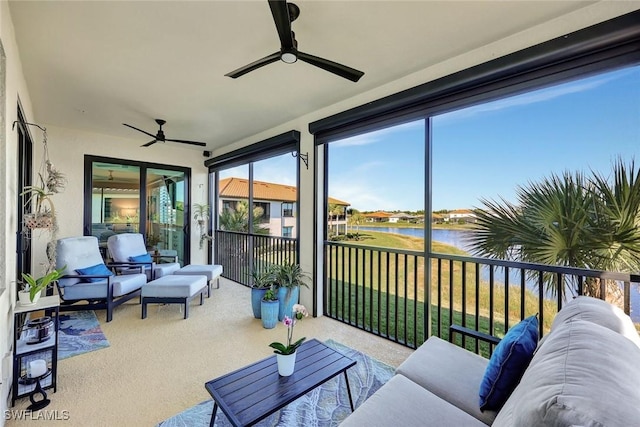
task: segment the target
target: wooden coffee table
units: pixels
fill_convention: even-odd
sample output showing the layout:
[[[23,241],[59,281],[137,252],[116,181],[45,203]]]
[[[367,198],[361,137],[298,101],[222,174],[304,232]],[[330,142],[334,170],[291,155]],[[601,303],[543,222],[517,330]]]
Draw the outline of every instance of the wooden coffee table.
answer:
[[[276,356],[272,356],[205,383],[205,387],[215,401],[209,426],[214,426],[218,405],[234,426],[248,426],[253,425],[339,374],[344,373],[351,409],[354,410],[352,398],[346,370],[355,365],[356,361],[352,360],[315,339],[311,339],[302,344],[297,351],[296,361],[294,374],[288,377],[282,377],[278,374]]]

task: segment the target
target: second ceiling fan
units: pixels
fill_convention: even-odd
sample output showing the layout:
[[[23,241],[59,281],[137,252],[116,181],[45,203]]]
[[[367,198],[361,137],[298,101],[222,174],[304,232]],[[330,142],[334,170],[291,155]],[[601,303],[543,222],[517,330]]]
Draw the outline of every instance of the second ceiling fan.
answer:
[[[141,147],[148,147],[158,142],[173,142],[193,145],[200,146],[206,146],[206,143],[197,141],[186,140],[178,139],[172,139],[166,138],[162,127],[167,121],[160,119],[155,119],[156,123],[159,125],[159,129],[155,135],[146,131],[125,123],[123,125],[145,134],[155,139],[147,143],[142,145]]]
[[[238,69],[224,75],[226,76],[236,78],[269,64],[281,60],[286,63],[295,63],[298,59],[352,81],[357,82],[365,73],[356,69],[329,60],[305,53],[298,50],[295,35],[291,28],[291,23],[297,19],[300,13],[299,7],[293,3],[288,3],[283,0],[268,0],[271,11],[281,43],[280,51],[276,52]]]

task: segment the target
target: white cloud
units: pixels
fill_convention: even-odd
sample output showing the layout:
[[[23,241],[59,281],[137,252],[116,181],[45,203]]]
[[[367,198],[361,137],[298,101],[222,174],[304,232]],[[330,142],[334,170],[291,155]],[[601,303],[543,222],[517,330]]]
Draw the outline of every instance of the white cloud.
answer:
[[[423,128],[424,124],[423,120],[417,120],[389,127],[368,133],[362,134],[336,141],[331,143],[331,148],[341,148],[368,145],[373,144],[382,140],[391,134],[417,128]]]
[[[515,96],[466,108],[441,115],[436,118],[438,124],[448,123],[474,116],[487,112],[492,112],[514,107],[530,105],[536,103],[543,102],[571,94],[578,93],[593,89],[609,82],[617,78],[613,76],[605,76],[593,79],[589,79],[574,83],[560,85]]]

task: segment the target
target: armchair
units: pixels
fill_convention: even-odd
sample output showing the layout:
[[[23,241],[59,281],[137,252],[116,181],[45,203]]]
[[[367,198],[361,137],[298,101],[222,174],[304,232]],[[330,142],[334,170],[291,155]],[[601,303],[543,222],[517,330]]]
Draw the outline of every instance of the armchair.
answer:
[[[116,266],[121,262],[123,267],[115,267],[128,275],[126,265],[138,264],[144,267],[150,281],[170,274],[180,269],[180,264],[176,262],[166,263],[158,263],[152,262],[151,256],[147,251],[143,236],[139,233],[121,233],[109,237],[107,241],[107,245],[110,255],[114,262],[112,265]]]
[[[113,315],[113,308],[135,297],[140,296],[141,288],[148,280],[141,268],[137,274],[133,274],[117,276],[105,265],[99,249],[98,239],[94,236],[60,238],[57,242],[56,263],[57,268],[65,268],[63,277],[57,281],[58,292],[62,301],[60,311],[107,309],[107,322],[111,322]],[[85,300],[87,304],[76,304]]]

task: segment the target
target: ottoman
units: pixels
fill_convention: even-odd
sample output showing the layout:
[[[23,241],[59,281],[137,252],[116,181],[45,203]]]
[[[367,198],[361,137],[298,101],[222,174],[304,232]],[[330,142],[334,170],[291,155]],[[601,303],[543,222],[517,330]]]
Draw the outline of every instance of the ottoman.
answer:
[[[203,265],[189,264],[172,273],[175,275],[203,275],[207,277],[207,296],[210,297],[211,286],[215,278],[217,282],[216,288],[219,288],[219,278],[223,271],[223,267],[220,265]]]
[[[168,275],[149,282],[142,286],[141,294],[142,304],[142,319],[145,319],[147,315],[147,303],[175,303],[184,304],[184,319],[188,319],[189,309],[189,303],[192,298],[199,294],[200,296],[200,304],[202,306],[204,293],[208,288],[208,283],[207,276],[201,275],[191,275],[187,276],[183,275]]]

